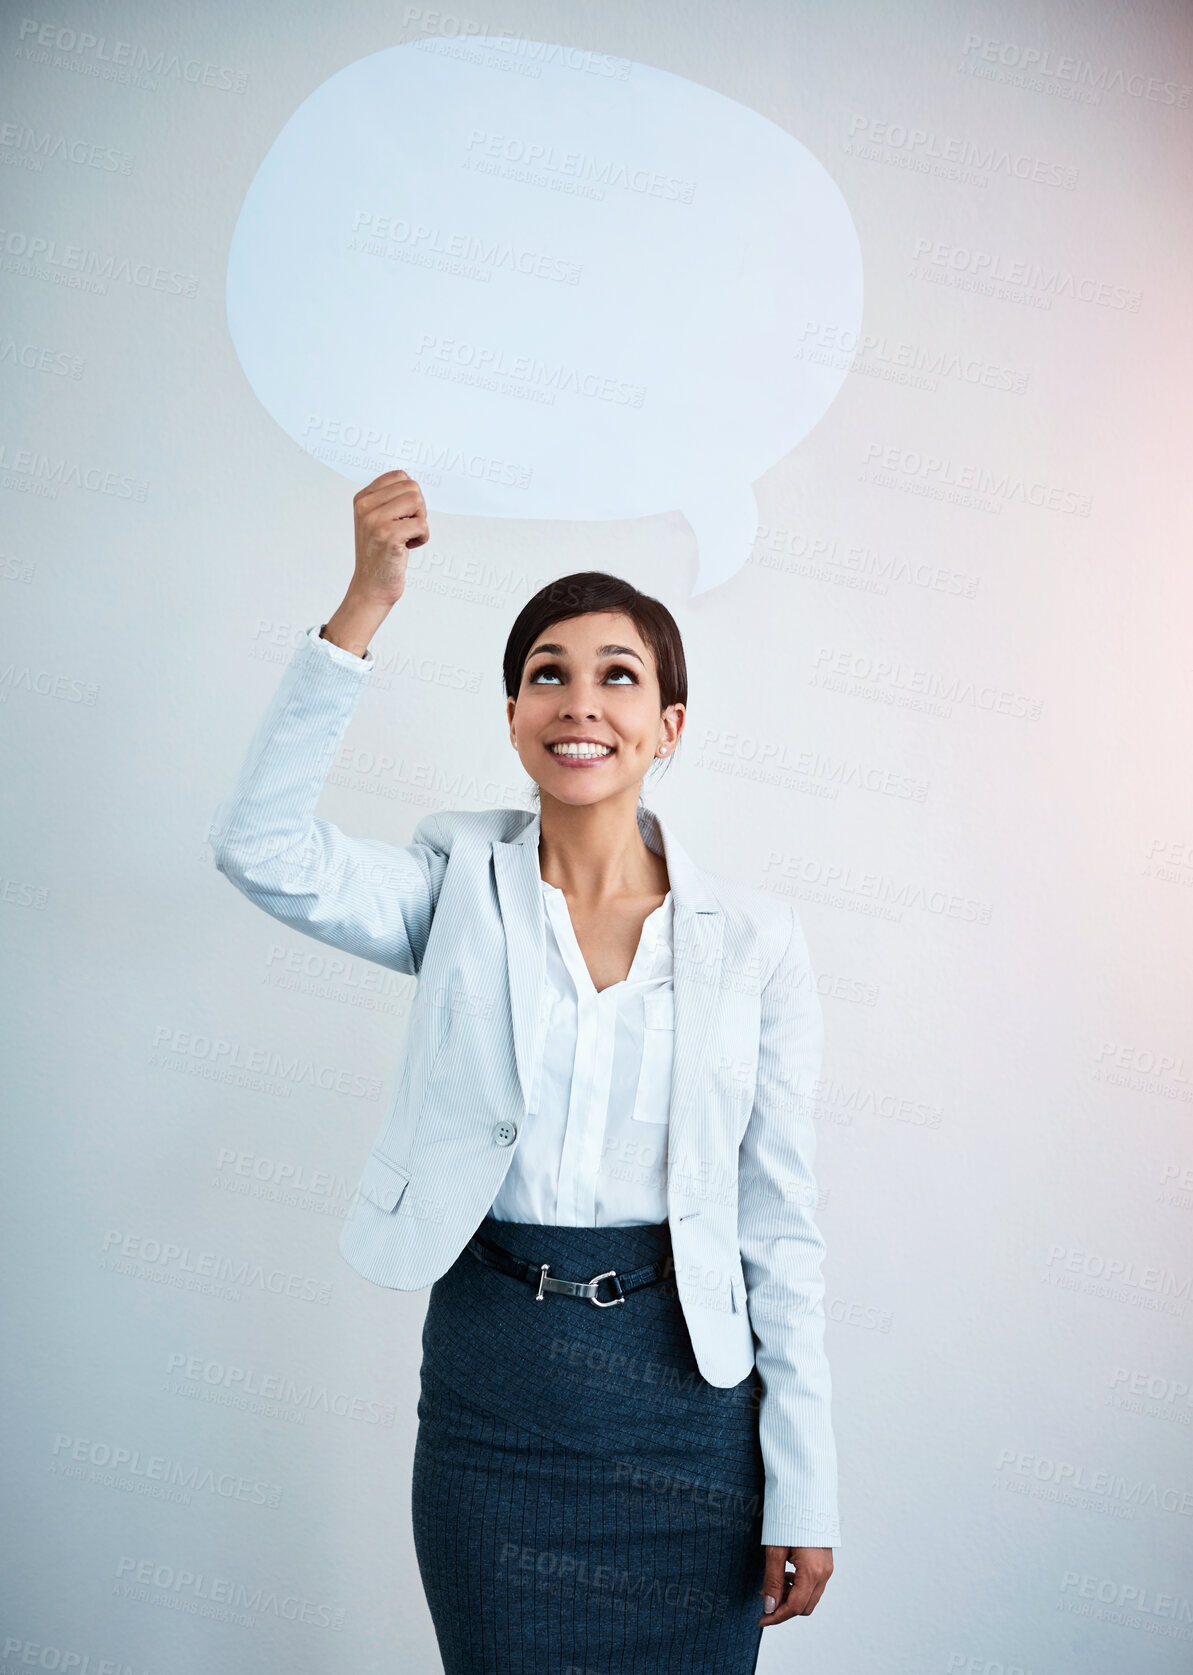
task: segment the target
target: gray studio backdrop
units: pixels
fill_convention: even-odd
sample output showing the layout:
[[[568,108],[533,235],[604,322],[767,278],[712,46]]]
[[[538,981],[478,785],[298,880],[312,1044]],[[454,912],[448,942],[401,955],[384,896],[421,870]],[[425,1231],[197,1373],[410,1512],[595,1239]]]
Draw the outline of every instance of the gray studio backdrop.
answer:
[[[1190,481],[1186,459],[1192,20],[1184,5],[695,3],[499,4],[453,14],[400,5],[66,4],[0,19],[4,425],[0,448],[0,716],[7,742],[0,912],[5,947],[6,1553],[0,1668],[166,1675],[438,1669],[412,1550],[408,1502],[424,1298],[369,1286],[339,1259],[336,1236],[394,1076],[413,984],[290,932],[253,909],[216,873],[204,834],[300,633],[331,614],[350,575],[354,484],[397,462],[425,476],[432,523],[319,809],[350,832],[404,842],[427,810],[526,802],[528,787],[503,728],[499,657],[515,611],[546,579],[606,567],[668,602],[691,660],[690,720],[681,752],[650,796],[700,861],[797,904],[827,1015],[817,1157],[845,1531],[834,1578],[814,1617],[766,1634],[760,1668],[838,1675],[1177,1675],[1191,1657],[1193,1149],[1188,969],[1193,840],[1187,759]],[[392,161],[382,202],[369,126],[336,157],[344,223],[328,210],[329,151],[310,129],[311,203],[270,159],[295,112],[349,66],[409,43],[427,70],[381,134]],[[841,221],[798,272],[782,191],[715,239],[727,171],[747,204],[791,136]],[[433,223],[407,212],[437,167],[426,88],[489,101]],[[527,210],[522,266],[476,250],[459,204],[481,179]],[[629,110],[640,128],[577,143],[567,124]],[[319,228],[344,241],[344,295],[324,278]],[[723,145],[692,117],[707,90],[736,129]],[[646,157],[651,94],[677,100]],[[621,288],[601,284],[603,205]]]

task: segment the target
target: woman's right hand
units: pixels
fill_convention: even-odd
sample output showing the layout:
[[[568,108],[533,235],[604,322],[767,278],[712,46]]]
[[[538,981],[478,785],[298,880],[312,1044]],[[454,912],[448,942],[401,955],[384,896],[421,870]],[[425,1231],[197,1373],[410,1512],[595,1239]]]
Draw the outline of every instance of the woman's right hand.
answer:
[[[324,638],[359,657],[365,657],[372,638],[405,590],[408,551],[425,543],[429,537],[427,513],[421,490],[405,471],[397,470],[382,474],[354,496],[356,554],[355,571],[342,604],[321,631]]]
[[[354,496],[356,561],[351,590],[358,599],[391,608],[404,593],[409,549],[423,545],[429,538],[428,516],[421,489],[404,470],[383,473]]]

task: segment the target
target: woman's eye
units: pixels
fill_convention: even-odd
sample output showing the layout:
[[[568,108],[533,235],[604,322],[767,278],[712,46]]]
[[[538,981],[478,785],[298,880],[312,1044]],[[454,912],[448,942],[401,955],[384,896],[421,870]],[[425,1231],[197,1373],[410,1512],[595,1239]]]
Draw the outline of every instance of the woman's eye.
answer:
[[[527,677],[528,684],[537,684],[544,683],[544,676],[558,682],[563,679],[558,665],[545,664],[537,666]],[[615,665],[608,670],[605,677],[607,681],[612,681],[614,677],[623,676],[632,684],[638,684],[638,678],[634,671],[625,666]]]

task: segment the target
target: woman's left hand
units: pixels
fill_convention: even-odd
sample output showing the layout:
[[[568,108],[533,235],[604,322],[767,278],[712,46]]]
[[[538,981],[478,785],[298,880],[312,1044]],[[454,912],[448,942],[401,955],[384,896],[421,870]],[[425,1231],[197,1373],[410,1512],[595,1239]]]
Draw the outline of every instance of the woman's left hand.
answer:
[[[762,1590],[764,1610],[761,1622],[764,1627],[773,1626],[794,1616],[811,1614],[833,1571],[832,1548],[768,1546],[764,1548],[766,1558]],[[788,1559],[795,1566],[794,1575],[785,1570]]]

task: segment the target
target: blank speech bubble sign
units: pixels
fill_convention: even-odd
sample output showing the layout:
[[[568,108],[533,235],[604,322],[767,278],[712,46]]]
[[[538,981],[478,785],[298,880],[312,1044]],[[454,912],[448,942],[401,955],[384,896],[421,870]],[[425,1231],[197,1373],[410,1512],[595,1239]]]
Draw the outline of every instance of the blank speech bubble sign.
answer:
[[[784,129],[730,98],[656,67],[521,38],[431,38],[381,51],[346,66],[305,98],[271,146],[248,191],[230,245],[226,298],[231,338],[254,393],[291,439],[359,485],[399,467],[420,481],[429,509],[474,515],[577,520],[628,519],[682,509],[698,540],[697,594],[726,581],[746,562],[757,533],[753,482],[804,438],[828,408],[848,372],[850,354],[805,358],[810,323],[832,322],[839,343],[855,343],[863,306],[860,244],[842,193],[820,162]]]

